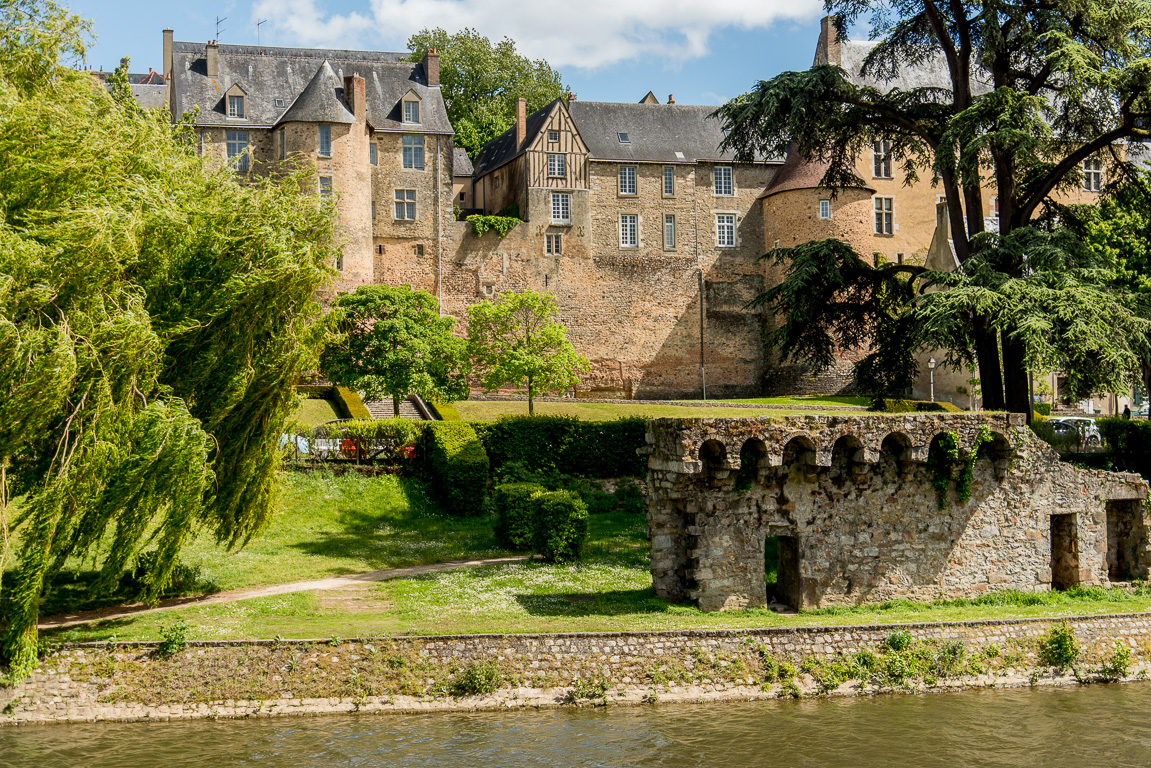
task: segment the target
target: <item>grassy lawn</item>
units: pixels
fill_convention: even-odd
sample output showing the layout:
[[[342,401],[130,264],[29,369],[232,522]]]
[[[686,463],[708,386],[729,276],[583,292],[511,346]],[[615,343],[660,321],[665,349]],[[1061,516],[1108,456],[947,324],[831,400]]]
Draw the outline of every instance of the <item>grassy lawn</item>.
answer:
[[[788,405],[814,407],[839,406],[850,406],[861,409],[867,409],[871,404],[871,398],[864,396],[842,395],[813,395],[809,396],[774,397],[726,400],[721,402],[746,403],[769,405]]]
[[[315,398],[310,398],[302,401],[292,419],[304,429],[309,430],[327,422],[340,418],[341,415],[333,402],[325,399]]]
[[[610,420],[622,417],[638,416],[648,418],[725,417],[781,416],[797,411],[775,408],[756,409],[739,407],[656,405],[636,403],[622,400],[618,403],[590,403],[573,400],[564,403],[546,402],[535,402],[535,414],[540,415],[554,415],[573,416],[585,420]],[[507,415],[527,415],[527,401],[489,401],[467,400],[453,404],[463,420],[492,421]],[[763,404],[772,404],[768,398]],[[735,402],[761,402],[757,401],[730,401]],[[779,403],[786,405],[799,403]],[[815,403],[826,405],[830,403]]]

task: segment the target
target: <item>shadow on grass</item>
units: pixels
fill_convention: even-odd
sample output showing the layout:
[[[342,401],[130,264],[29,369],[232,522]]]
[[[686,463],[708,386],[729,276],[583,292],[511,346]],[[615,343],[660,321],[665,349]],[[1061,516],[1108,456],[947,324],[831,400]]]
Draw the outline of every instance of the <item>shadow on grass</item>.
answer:
[[[140,602],[144,593],[143,570],[138,568],[123,575],[114,591],[108,594],[93,596],[93,587],[99,576],[99,571],[80,571],[64,570],[56,575],[40,603],[40,616],[75,613]],[[159,599],[175,598],[210,594],[220,591],[219,586],[210,580],[203,578],[200,569],[177,564],[168,587],[164,590]]]
[[[529,615],[540,616],[588,617],[593,616],[614,616],[641,613],[666,613],[674,606],[661,598],[656,597],[652,588],[633,590],[622,590],[587,593],[529,594],[516,595],[515,599]]]

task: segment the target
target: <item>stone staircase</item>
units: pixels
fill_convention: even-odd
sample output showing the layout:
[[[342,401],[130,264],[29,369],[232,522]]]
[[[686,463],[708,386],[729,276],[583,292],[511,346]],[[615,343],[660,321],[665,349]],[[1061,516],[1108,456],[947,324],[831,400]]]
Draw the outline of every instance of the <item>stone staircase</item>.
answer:
[[[393,418],[393,404],[391,399],[364,401],[365,405],[373,419],[386,419]],[[426,420],[412,396],[400,402],[399,418],[413,420]]]

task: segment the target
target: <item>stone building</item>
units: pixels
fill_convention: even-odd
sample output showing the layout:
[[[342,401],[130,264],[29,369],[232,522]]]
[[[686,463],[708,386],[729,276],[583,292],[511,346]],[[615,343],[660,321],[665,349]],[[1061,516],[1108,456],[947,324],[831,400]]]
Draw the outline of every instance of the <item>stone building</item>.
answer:
[[[765,573],[775,567],[774,600],[799,608],[882,602],[894,599],[926,600],[978,596],[988,591],[1018,589],[1027,592],[1146,579],[1151,565],[1146,499],[1149,485],[1137,475],[1080,469],[1060,461],[1058,455],[1024,426],[1022,414],[910,414],[732,419],[659,419],[648,423],[648,518],[652,552],[651,569],[656,593],[671,600],[692,600],[705,610],[762,607],[769,601]],[[954,436],[962,457],[976,454],[967,501],[959,499],[961,470],[946,471],[948,491],[939,505],[930,460],[947,432]]]

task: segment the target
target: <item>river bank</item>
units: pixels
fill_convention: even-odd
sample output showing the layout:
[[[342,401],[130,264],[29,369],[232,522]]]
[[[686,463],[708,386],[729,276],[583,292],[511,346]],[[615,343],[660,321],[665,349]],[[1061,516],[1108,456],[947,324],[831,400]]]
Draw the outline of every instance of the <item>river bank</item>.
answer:
[[[392,637],[356,639],[183,642],[175,636],[165,643],[82,643],[65,645],[47,654],[34,674],[13,688],[0,688],[0,725],[316,715],[345,712],[421,712],[740,700],[1066,684],[1146,678],[1151,668],[1151,615],[1138,614],[891,625],[643,632]]]

